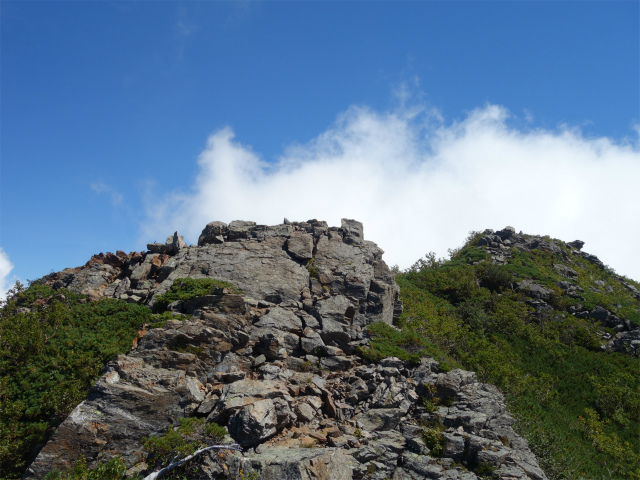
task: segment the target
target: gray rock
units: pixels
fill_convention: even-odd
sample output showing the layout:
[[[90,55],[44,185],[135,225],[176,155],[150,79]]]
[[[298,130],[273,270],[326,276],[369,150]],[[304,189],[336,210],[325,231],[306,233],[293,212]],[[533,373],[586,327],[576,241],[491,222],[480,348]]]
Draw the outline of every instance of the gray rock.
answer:
[[[229,433],[234,439],[238,443],[244,447],[256,446],[277,433],[277,426],[276,408],[274,402],[270,399],[259,400],[244,407],[229,418]]]
[[[607,320],[611,314],[607,310],[602,307],[598,306],[597,306],[589,313],[589,317],[595,320],[604,324],[608,321]]]
[[[157,296],[168,291],[175,279],[183,277],[202,278],[213,278],[233,283],[249,297],[276,303],[288,300],[297,301],[303,288],[309,286],[309,275],[306,268],[294,262],[282,249],[282,240],[277,237],[270,237],[261,242],[227,242],[217,245],[208,245],[195,249],[188,249],[180,252],[174,257],[175,269],[155,290],[151,304],[152,306]]]
[[[316,415],[316,410],[307,403],[305,401],[304,403],[300,403],[295,407],[295,411],[298,420],[302,423],[308,423],[312,421]]]
[[[341,227],[344,237],[346,243],[358,245],[362,244],[364,240],[363,227],[362,223],[355,220],[345,219],[341,219]]]
[[[183,236],[180,236],[177,231],[172,236],[168,237],[166,243],[171,245],[171,253],[174,254],[178,253],[182,248],[187,248],[187,244],[184,240]]]
[[[228,240],[232,241],[251,238],[251,234],[256,226],[256,222],[249,221],[235,220],[230,223],[228,227]]]
[[[349,455],[345,455],[342,449],[319,449],[271,448],[262,453],[248,453],[244,457],[234,456],[231,462],[230,471],[232,478],[240,478],[240,470],[246,475],[251,475],[252,472],[258,472],[261,480],[349,480],[353,478]]]
[[[404,414],[406,413],[406,410],[398,408],[378,408],[361,413],[355,416],[355,420],[366,430],[372,432],[382,430],[391,430],[395,428]]]
[[[640,328],[637,328],[630,331],[622,332],[617,333],[605,347],[605,349],[622,353],[624,353],[636,356],[640,356]]]
[[[198,310],[211,310],[220,313],[229,313],[236,312],[242,314],[246,311],[246,308],[243,297],[239,295],[225,294],[221,294],[219,295],[203,295],[178,304],[181,311],[187,314],[191,314]]]
[[[293,232],[286,242],[286,246],[289,253],[299,260],[306,261],[313,258],[313,239],[310,234],[303,232]]]
[[[278,307],[274,307],[269,312],[269,313],[261,317],[254,325],[257,327],[263,327],[274,328],[282,331],[294,333],[299,335],[302,334],[303,327],[302,322],[298,316],[291,312]]]
[[[584,245],[586,243],[580,240],[575,240],[571,242],[566,243],[568,244],[567,245],[578,250],[582,250],[581,249]]]
[[[346,318],[349,314],[352,318],[355,313],[353,306],[349,300],[345,296],[339,295],[318,301],[315,307],[312,311],[312,314],[319,320],[322,326],[324,320],[331,319],[340,323],[347,323]]]
[[[542,300],[546,302],[550,300],[552,293],[551,291],[536,283],[530,280],[525,280],[516,283],[516,291],[521,292],[530,297]]]
[[[444,469],[439,465],[435,463],[434,459],[426,455],[420,455],[409,452],[405,452],[403,455],[403,469],[418,474],[417,478],[426,479],[441,479],[444,475]]]
[[[404,364],[404,362],[398,358],[396,357],[387,357],[378,362],[378,366],[385,367],[395,368],[398,369],[403,368]]]
[[[314,354],[324,349],[325,348],[325,344],[319,334],[316,333],[315,335],[310,334],[300,339],[300,346],[303,351],[309,354]]]
[[[329,370],[334,371],[342,371],[347,370],[352,367],[354,363],[354,359],[350,357],[342,356],[330,356],[321,358],[320,362],[320,366]]]
[[[472,384],[476,381],[476,376],[474,372],[470,372],[458,369],[454,369],[446,373],[438,375],[435,385],[436,387],[438,396],[445,397],[454,397],[461,388],[461,387]]]
[[[215,221],[208,224],[203,230],[198,240],[198,246],[203,246],[209,244],[215,244],[224,243],[224,237],[228,232],[228,227],[226,223]]]
[[[328,228],[325,222],[313,220],[273,226],[257,225],[253,222],[211,223],[203,230],[198,247],[185,247],[175,234],[153,254],[97,256],[87,266],[55,274],[54,281],[101,296],[125,298],[153,305],[157,297],[168,290],[175,279],[183,277],[226,279],[246,295],[222,293],[175,304],[173,310],[193,313],[149,331],[130,354],[117,357],[86,398],[58,428],[24,478],[42,478],[52,468],[68,469],[82,455],[91,467],[119,451],[129,468],[138,461],[142,436],[160,435],[186,415],[204,416],[224,426],[238,442],[256,451],[228,455],[225,466],[207,457],[198,465],[211,479],[259,472],[260,479],[325,479],[358,478],[408,480],[431,478],[475,480],[475,475],[457,468],[454,459],[466,462],[481,460],[498,465],[505,477],[546,479],[524,441],[514,433],[501,393],[494,387],[478,383],[473,373],[457,370],[441,374],[436,360],[424,358],[417,367],[389,356],[377,365],[356,366],[355,348],[366,345],[365,328],[373,321],[391,322],[401,309],[393,276],[382,259],[382,250],[363,237],[360,222],[344,220],[341,228]],[[445,423],[447,448],[442,459],[431,458],[419,424]],[[485,234],[504,258],[512,245],[525,245],[525,238],[506,229],[501,235]],[[419,399],[425,384],[434,384],[439,398],[449,397],[447,406],[428,414]],[[305,263],[312,257],[317,271],[311,277]],[[553,249],[552,242],[540,239],[536,246]],[[297,448],[318,441],[317,447]]]
[[[578,277],[578,272],[571,268],[561,264],[554,264],[553,266],[556,271],[560,274],[568,278],[570,278],[574,279]]]

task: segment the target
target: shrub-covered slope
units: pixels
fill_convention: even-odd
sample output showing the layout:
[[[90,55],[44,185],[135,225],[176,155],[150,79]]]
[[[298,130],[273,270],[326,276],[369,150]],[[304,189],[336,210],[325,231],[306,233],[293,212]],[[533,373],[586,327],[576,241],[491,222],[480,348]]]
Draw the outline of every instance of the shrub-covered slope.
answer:
[[[11,292],[9,299],[0,310],[0,478],[19,478],[26,467],[54,430],[79,402],[83,400],[109,360],[118,354],[129,351],[140,327],[154,319],[149,308],[115,299],[93,300],[65,289],[54,290],[49,286],[34,281],[27,290],[19,286]]]
[[[640,284],[615,274],[595,257],[581,251],[582,241],[566,243],[545,237],[516,234],[512,228],[496,232],[472,233],[464,247],[452,251],[450,260],[439,260],[430,255],[396,277],[404,307],[398,331],[380,323],[369,328],[375,340],[363,353],[371,359],[392,353],[410,359],[426,351],[448,364],[475,371],[482,381],[495,384],[508,394],[508,407],[517,420],[517,430],[527,438],[549,478],[640,478],[640,438],[639,434],[640,382],[638,354],[640,343]]]

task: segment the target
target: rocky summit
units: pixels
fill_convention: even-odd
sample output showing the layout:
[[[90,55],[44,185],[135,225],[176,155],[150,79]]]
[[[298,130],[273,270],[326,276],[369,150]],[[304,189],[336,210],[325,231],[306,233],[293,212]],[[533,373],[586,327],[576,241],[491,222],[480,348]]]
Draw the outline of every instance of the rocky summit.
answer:
[[[89,467],[119,455],[128,469],[126,476],[151,475],[152,469],[144,453],[143,438],[162,435],[180,423],[180,419],[195,417],[225,427],[224,444],[238,444],[242,451],[211,450],[191,460],[199,473],[191,478],[222,479],[439,479],[474,479],[489,471],[501,479],[547,479],[525,441],[515,433],[501,393],[492,385],[479,382],[474,373],[458,369],[446,370],[428,356],[413,364],[391,356],[372,364],[357,353],[368,341],[365,328],[374,321],[390,324],[403,311],[394,277],[382,258],[383,251],[365,238],[361,222],[343,219],[340,227],[329,227],[325,221],[289,222],[269,227],[245,221],[208,223],[195,246],[187,246],[177,232],[164,243],[149,244],[147,253],[95,255],[85,266],[49,275],[44,282],[95,298],[109,297],[169,310],[171,319],[140,332],[130,353],[113,358],[87,396],[60,425],[22,478],[44,478],[52,469],[70,470],[79,458],[86,458]],[[222,283],[205,295],[173,300],[165,295],[184,279],[208,279]],[[487,242],[499,242],[489,235]]]

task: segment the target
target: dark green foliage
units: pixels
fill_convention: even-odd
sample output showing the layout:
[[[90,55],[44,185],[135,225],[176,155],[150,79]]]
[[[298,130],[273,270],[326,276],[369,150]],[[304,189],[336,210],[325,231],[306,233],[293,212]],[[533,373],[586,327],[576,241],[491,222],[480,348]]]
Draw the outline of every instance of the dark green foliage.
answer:
[[[395,356],[403,360],[414,363],[418,363],[421,357],[428,355],[433,356],[437,354],[437,351],[432,344],[420,336],[417,332],[408,330],[399,330],[389,325],[382,322],[378,322],[372,324],[367,327],[367,331],[372,337],[369,347],[361,348],[360,352],[362,356],[370,361],[375,362],[390,356]]]
[[[176,427],[170,427],[166,433],[160,436],[153,436],[143,439],[144,448],[148,453],[146,461],[152,470],[158,470],[168,465],[172,459],[180,459],[192,454],[200,448],[219,443],[227,433],[225,428],[213,423],[205,424],[204,419],[192,417],[180,419],[180,425]],[[191,464],[187,463],[183,466],[175,469],[162,478],[168,479],[189,478],[197,477],[199,468],[196,463]]]
[[[166,311],[158,314],[154,314],[153,318],[153,322],[146,327],[150,329],[155,328],[160,328],[164,327],[167,321],[172,320],[183,320],[184,317],[180,314]]]
[[[55,428],[85,396],[110,359],[129,350],[140,326],[150,321],[152,316],[148,308],[112,299],[93,301],[67,290],[53,290],[49,286],[35,283],[23,291],[15,291],[0,311],[0,477],[5,478],[19,478],[26,465]]]
[[[495,467],[492,464],[483,463],[475,466],[472,470],[478,477],[483,478],[494,478]]]
[[[314,263],[314,259],[312,257],[307,263],[307,269],[309,273],[310,277],[317,278],[318,278],[319,274],[319,272],[317,268]]]
[[[228,289],[233,293],[242,293],[230,282],[208,278],[178,278],[173,283],[168,292],[161,295],[156,299],[154,306],[157,312],[161,312],[165,310],[170,303],[179,300],[183,302],[197,297],[207,295],[222,294],[224,289]]]
[[[405,310],[399,322],[401,332],[387,326],[368,327],[373,339],[370,350],[362,352],[372,361],[390,355],[414,360],[425,352],[450,365],[476,371],[480,380],[498,385],[507,395],[508,406],[516,418],[518,431],[527,437],[543,468],[551,479],[587,478],[640,478],[640,380],[638,359],[627,355],[602,352],[599,334],[603,327],[589,318],[583,319],[571,315],[567,309],[579,301],[564,295],[558,285],[561,281],[573,283],[584,297],[583,306],[591,311],[597,304],[638,325],[640,304],[609,270],[600,268],[575,255],[564,257],[536,249],[526,253],[512,248],[512,257],[505,266],[492,264],[482,249],[475,246],[476,236],[472,236],[470,243],[453,253],[451,260],[438,260],[432,253],[407,271],[396,275]],[[514,291],[516,282],[529,278],[552,292],[549,311],[536,313],[526,304],[524,295]],[[579,273],[576,279],[562,277],[553,265],[563,263]],[[431,396],[422,401],[433,412],[444,401]],[[426,434],[431,444],[438,448],[438,430],[430,427]],[[482,475],[489,477],[491,472],[483,470]],[[623,278],[634,286],[638,283]],[[413,343],[404,339],[420,339]]]
[[[227,434],[226,429],[215,423],[205,424],[204,419],[192,417],[180,419],[180,425],[176,427],[170,427],[166,433],[162,435],[143,438],[143,445],[147,455],[145,460],[151,471],[157,471],[167,466],[173,461],[177,461],[193,453],[200,448],[219,443]],[[127,468],[121,457],[115,457],[105,462],[101,460],[95,468],[89,470],[85,459],[81,458],[70,472],[62,472],[56,469],[47,474],[44,480],[121,480]],[[200,477],[199,468],[196,463],[186,463],[162,476],[169,480],[180,480]],[[132,479],[141,478],[139,475]]]
[[[453,405],[455,401],[455,397],[445,396],[447,397],[440,397],[436,396],[436,389],[435,385],[431,384],[423,384],[423,388],[426,392],[425,396],[422,397],[422,402],[423,406],[428,413],[433,413],[437,411],[440,406],[449,407]]]
[[[512,287],[514,279],[513,275],[508,270],[501,268],[501,267],[490,262],[485,262],[478,270],[478,278],[481,286],[484,287],[493,292],[501,292]]]
[[[423,427],[422,437],[425,444],[430,450],[429,455],[433,457],[441,457],[444,453],[446,449],[446,438],[441,434],[445,427],[440,424],[435,424],[435,425]]]
[[[45,476],[45,480],[121,480],[127,468],[121,457],[115,457],[105,462],[101,462],[95,469],[90,470],[87,466],[86,459],[82,458],[77,461],[71,472],[62,472],[56,469],[50,472]]]

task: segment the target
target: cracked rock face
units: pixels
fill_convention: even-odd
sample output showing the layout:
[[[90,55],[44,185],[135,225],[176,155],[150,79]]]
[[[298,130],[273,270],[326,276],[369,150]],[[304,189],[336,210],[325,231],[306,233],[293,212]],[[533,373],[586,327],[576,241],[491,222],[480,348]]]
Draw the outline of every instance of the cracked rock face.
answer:
[[[222,293],[171,306],[183,319],[169,321],[140,338],[135,349],[112,360],[87,397],[60,426],[27,471],[24,478],[43,478],[52,468],[69,469],[82,456],[92,467],[99,460],[121,455],[132,471],[144,471],[142,437],[162,434],[182,417],[195,416],[223,425],[230,434],[225,441],[240,443],[245,452],[204,456],[198,460],[203,479],[228,479],[255,472],[262,479],[308,480],[441,478],[474,480],[477,476],[465,466],[489,465],[501,479],[546,479],[524,439],[515,434],[501,394],[494,386],[478,383],[473,373],[460,370],[440,373],[437,361],[425,357],[420,365],[411,365],[392,357],[370,366],[355,354],[358,346],[366,344],[366,326],[375,321],[391,322],[402,309],[393,277],[382,258],[382,250],[364,238],[361,223],[344,219],[339,229],[314,220],[267,227],[248,222],[211,223],[204,229],[197,246],[185,247],[177,233],[168,239],[163,253],[120,255],[105,264],[105,257],[95,257],[90,265],[52,275],[48,280],[99,296],[109,296],[152,305],[157,296],[168,290],[174,279],[183,277],[212,278],[233,282],[244,294]],[[438,399],[430,409],[423,398]]]

